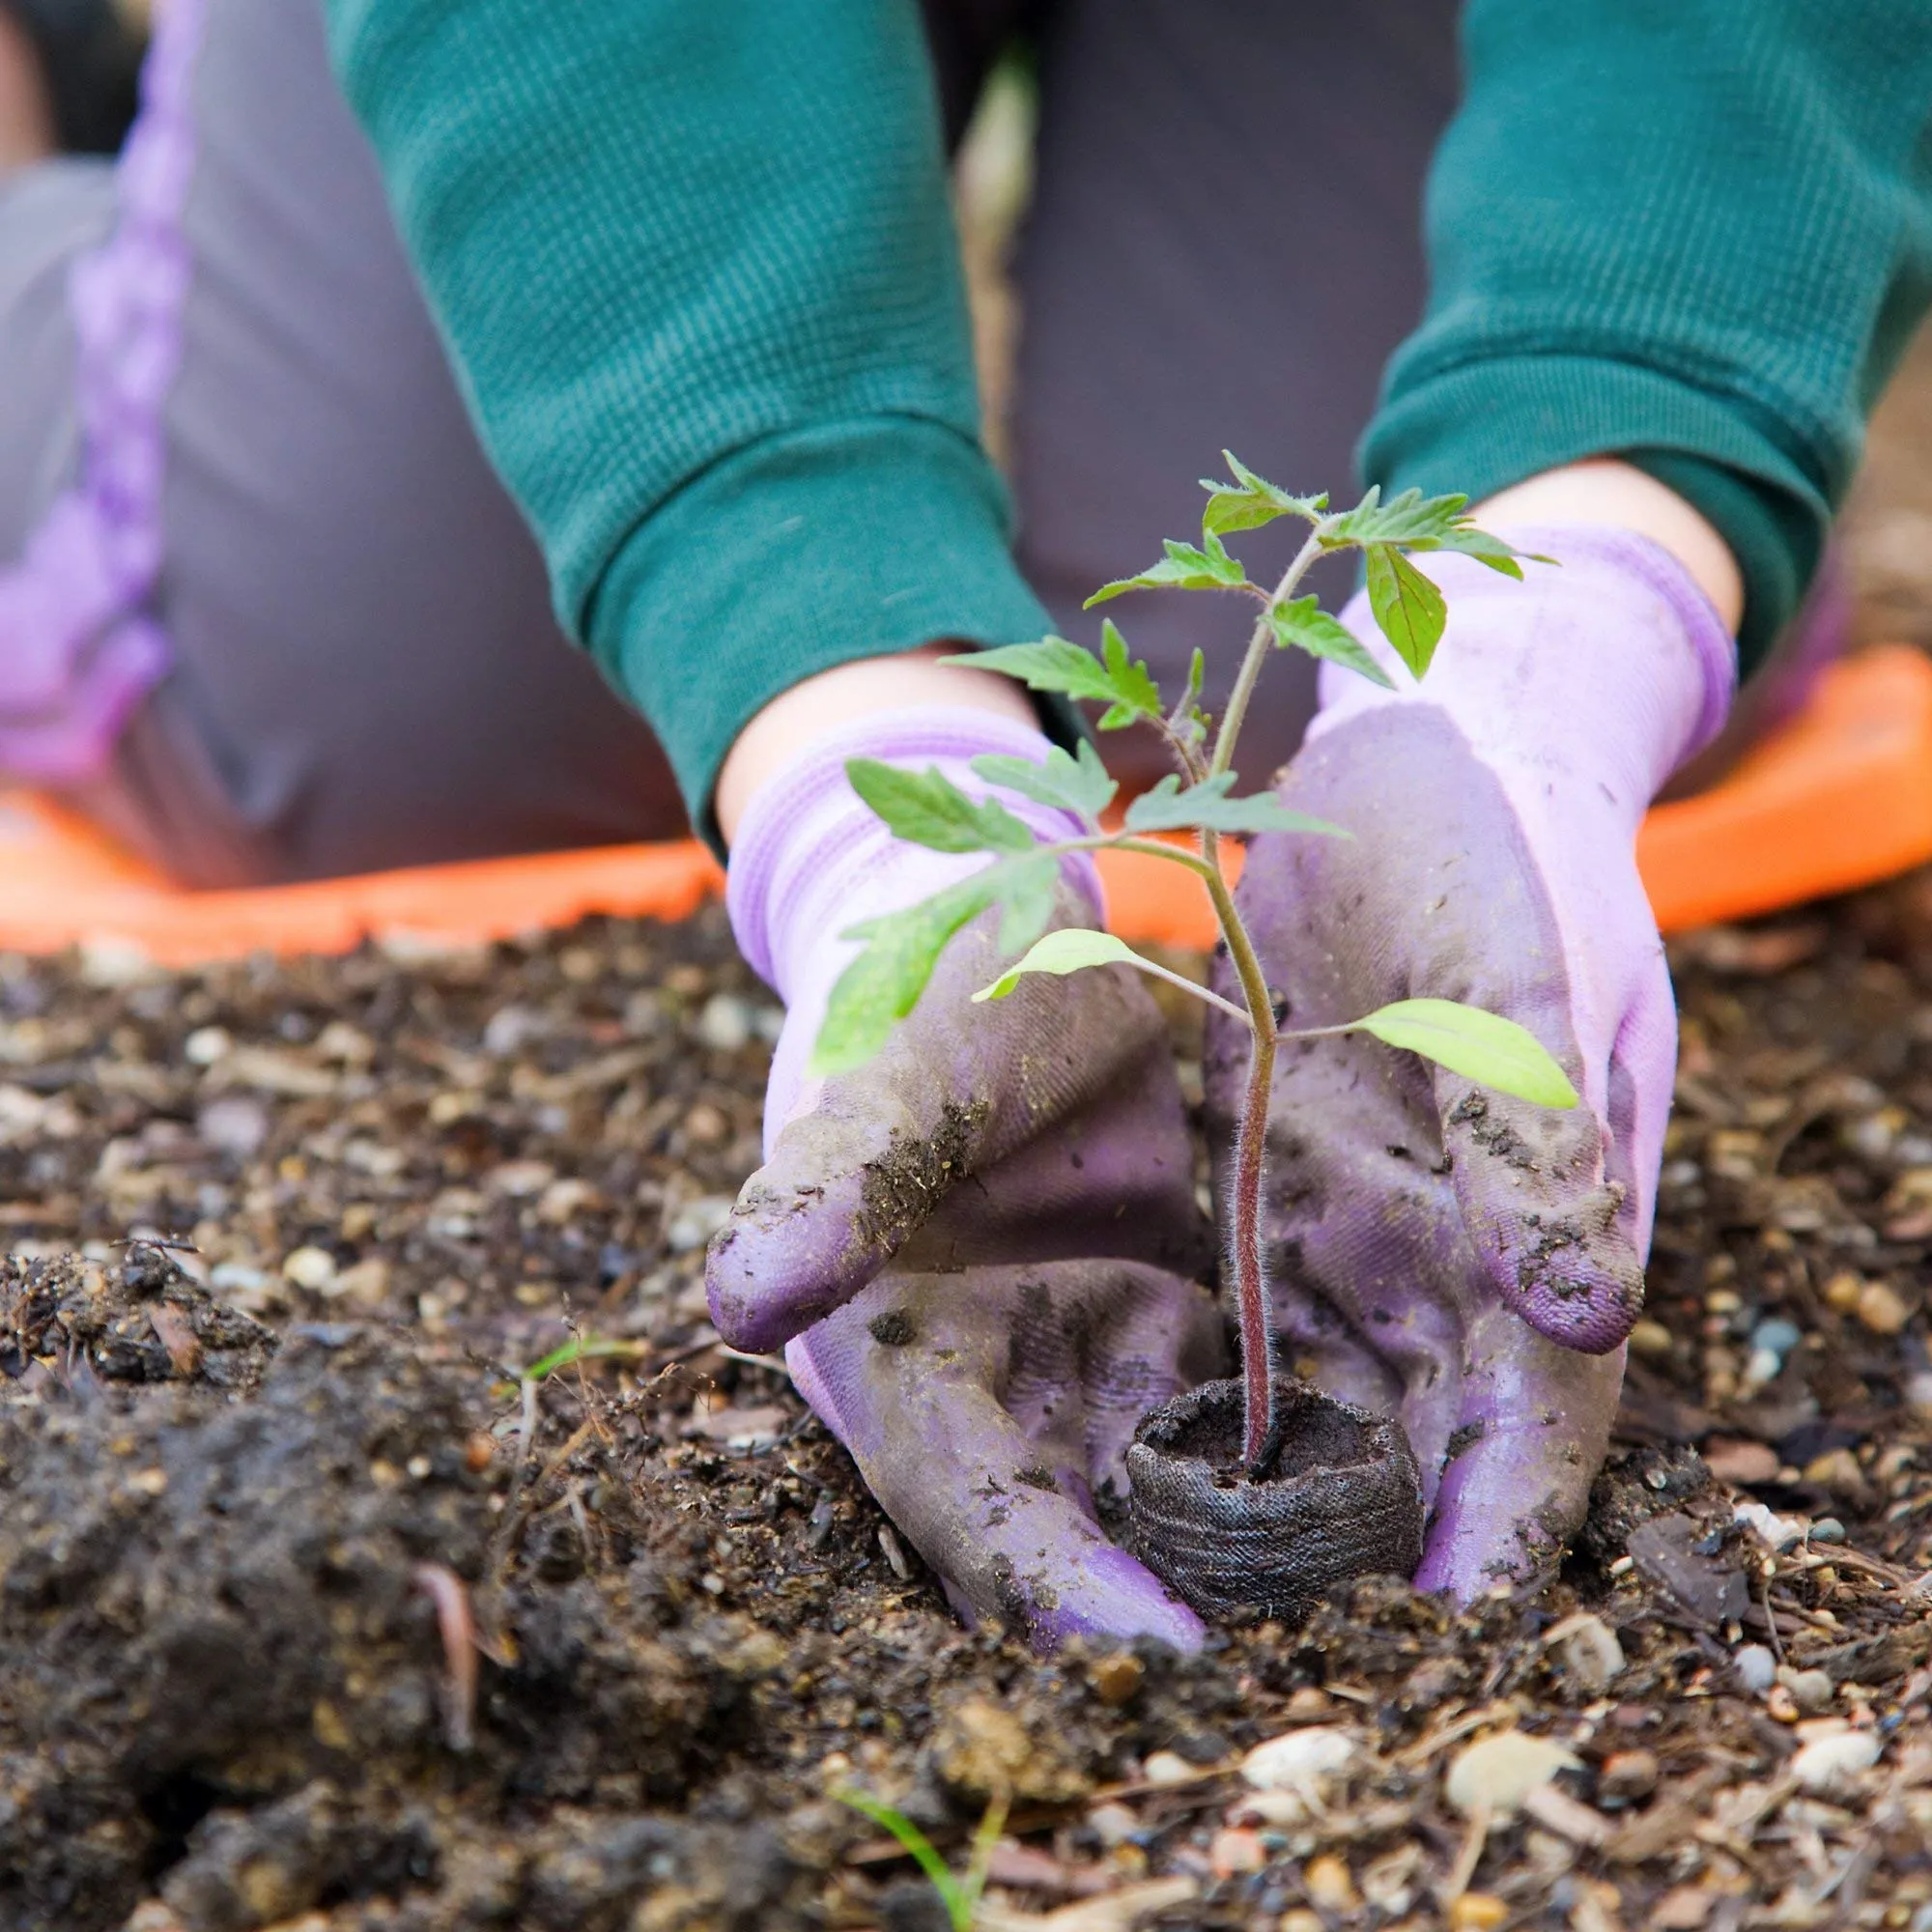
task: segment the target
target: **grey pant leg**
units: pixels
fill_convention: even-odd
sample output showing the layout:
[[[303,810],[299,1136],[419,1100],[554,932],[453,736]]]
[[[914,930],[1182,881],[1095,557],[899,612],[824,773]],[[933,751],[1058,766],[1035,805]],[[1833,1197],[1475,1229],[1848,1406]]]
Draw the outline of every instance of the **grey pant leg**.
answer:
[[[108,230],[113,211],[111,171],[103,161],[62,159],[40,163],[0,178],[0,563],[18,554],[35,524],[73,467],[77,432],[71,386],[74,348],[67,302],[67,270],[77,254],[99,243]]]
[[[163,570],[157,609],[174,643],[174,667],[123,737],[114,778],[86,803],[189,884],[264,882],[673,834],[684,822],[667,764],[648,731],[556,628],[540,553],[480,451],[392,226],[374,161],[329,74],[318,0],[213,0],[194,85],[197,158],[184,224],[192,261],[180,371],[167,403]]]
[[[1197,536],[1202,497],[1195,480],[1220,471],[1223,446],[1284,487],[1346,497],[1353,477],[1352,446],[1371,413],[1384,360],[1420,316],[1424,292],[1419,209],[1430,156],[1455,103],[1457,65],[1452,0],[1369,0],[1323,8],[1299,0],[1061,0],[1041,45],[1041,111],[1036,198],[1018,257],[1023,317],[1013,440],[1024,569],[1069,636],[1092,638],[1098,620],[1079,613],[1084,595],[1156,559],[1162,536]],[[1208,652],[1210,708],[1224,697],[1247,627],[1227,600],[1170,591],[1110,606],[1133,648],[1169,686],[1178,686],[1195,642]],[[1313,703],[1313,664],[1299,658],[1272,667],[1242,741],[1244,774],[1259,782],[1294,749]],[[1241,537],[1235,547],[1259,576],[1284,568],[1298,537],[1280,526]],[[1108,757],[1141,773],[1165,769],[1155,747],[1112,741]],[[1351,585],[1341,561],[1313,584],[1338,600]]]

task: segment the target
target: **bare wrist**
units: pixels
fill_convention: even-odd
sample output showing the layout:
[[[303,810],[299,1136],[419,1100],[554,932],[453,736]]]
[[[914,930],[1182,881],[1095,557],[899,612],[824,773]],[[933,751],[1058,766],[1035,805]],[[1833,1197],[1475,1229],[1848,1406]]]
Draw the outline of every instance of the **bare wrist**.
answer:
[[[717,819],[727,847],[755,793],[793,758],[801,747],[832,729],[876,712],[935,705],[988,712],[1037,727],[1039,718],[1020,685],[997,674],[938,662],[959,646],[939,641],[910,653],[850,662],[804,679],[766,705],[739,733],[722,766],[714,798]]]
[[[1727,628],[1735,634],[1743,614],[1744,583],[1736,559],[1718,529],[1687,500],[1637,468],[1614,458],[1588,460],[1545,472],[1489,497],[1475,512],[1482,524],[1553,525],[1585,523],[1623,528],[1648,539],[1672,554],[1709,599]]]

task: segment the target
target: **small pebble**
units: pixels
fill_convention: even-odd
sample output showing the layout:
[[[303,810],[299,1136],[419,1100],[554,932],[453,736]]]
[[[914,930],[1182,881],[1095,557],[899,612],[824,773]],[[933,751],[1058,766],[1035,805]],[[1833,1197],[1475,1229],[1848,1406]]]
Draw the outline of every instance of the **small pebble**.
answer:
[[[1829,1791],[1876,1765],[1882,1748],[1878,1738],[1869,1731],[1845,1731],[1804,1743],[1790,1762],[1789,1770],[1804,1789],[1812,1792]]]
[[[312,1244],[296,1248],[284,1259],[281,1270],[283,1277],[296,1286],[313,1292],[322,1292],[333,1283],[337,1270],[335,1259],[326,1250]]]
[[[1355,1760],[1357,1744],[1342,1728],[1317,1723],[1299,1731],[1288,1731],[1256,1747],[1240,1762],[1240,1775],[1255,1791],[1271,1791],[1286,1801],[1275,1823],[1290,1824],[1322,1807],[1334,1784]]]
[[[1662,1324],[1649,1317],[1638,1321],[1633,1327],[1628,1338],[1630,1350],[1640,1357],[1657,1358],[1668,1355],[1673,1349],[1673,1339],[1669,1330]]]
[[[733,1202],[729,1196],[703,1196],[683,1206],[668,1221],[665,1232],[666,1244],[673,1254],[688,1253],[704,1246],[729,1217]]]
[[[1797,1724],[1801,1715],[1796,1699],[1785,1686],[1776,1683],[1765,1695],[1765,1709],[1776,1721],[1786,1724]]]
[[[1637,1748],[1613,1752],[1605,1761],[1599,1776],[1598,1790],[1599,1803],[1605,1804],[1629,1804],[1645,1799],[1656,1789],[1660,1776],[1659,1762],[1654,1753],[1646,1749]]]
[[[1591,1613],[1582,1613],[1560,1624],[1550,1634],[1554,1640],[1551,1646],[1565,1673],[1590,1695],[1601,1694],[1625,1667],[1626,1658],[1616,1635],[1602,1619]]]
[[[1777,1667],[1774,1653],[1764,1645],[1750,1644],[1743,1646],[1733,1653],[1732,1663],[1744,1688],[1752,1694],[1762,1694],[1770,1690],[1776,1681]]]
[[[1752,1348],[1770,1352],[1781,1360],[1800,1345],[1803,1331],[1788,1319],[1777,1317],[1760,1321],[1750,1335]]]
[[[1209,1847],[1209,1864],[1214,1876],[1220,1880],[1261,1871],[1266,1864],[1266,1855],[1258,1833],[1246,1828],[1224,1828],[1214,1834]]]
[[[1849,1448],[1839,1447],[1824,1451],[1804,1467],[1804,1480],[1841,1494],[1858,1495],[1866,1489],[1866,1479],[1857,1458]]]
[[[1324,1721],[1335,1715],[1335,1701],[1323,1690],[1314,1686],[1303,1686],[1291,1694],[1283,1715],[1293,1724],[1307,1724]]]
[[[1509,1915],[1507,1906],[1501,1898],[1490,1893],[1471,1891],[1461,1894],[1452,1902],[1447,1915],[1451,1932],[1495,1932],[1506,1920]]]
[[[1892,1336],[1902,1331],[1910,1320],[1911,1308],[1897,1291],[1883,1281],[1872,1281],[1865,1284],[1858,1298],[1855,1313],[1862,1325],[1876,1333]]]
[[[1849,1312],[1857,1308],[1866,1284],[1861,1276],[1846,1269],[1833,1275],[1824,1288],[1824,1297],[1828,1305],[1841,1312]]]
[[[1847,1533],[1843,1522],[1834,1517],[1825,1517],[1813,1522],[1810,1532],[1810,1541],[1814,1543],[1831,1544],[1844,1544]]]
[[[1833,1681],[1825,1670],[1783,1668],[1777,1674],[1779,1683],[1790,1692],[1800,1712],[1807,1716],[1815,1716],[1830,1710],[1834,1699],[1835,1690]]]
[[[1145,1667],[1140,1659],[1127,1651],[1117,1651],[1095,1659],[1089,1666],[1090,1680],[1102,1703],[1114,1709],[1124,1705],[1139,1689],[1145,1674]]]
[[[1302,1873],[1302,1882],[1311,1903],[1318,1911],[1336,1916],[1346,1916],[1356,1911],[1361,1902],[1347,1861],[1333,1854],[1323,1854],[1309,1861]]]
[[[1129,1841],[1141,1829],[1141,1822],[1135,1813],[1125,1805],[1110,1801],[1095,1806],[1087,1814],[1086,1822],[1094,1833],[1104,1848],[1111,1850]]]
[[[188,1035],[183,1045],[184,1058],[191,1065],[204,1067],[212,1065],[226,1056],[233,1048],[233,1038],[226,1029],[212,1025],[199,1028]]]
[[[1451,1805],[1468,1816],[1484,1809],[1498,1819],[1513,1815],[1531,1792],[1549,1782],[1560,1770],[1577,1768],[1580,1762],[1572,1751],[1552,1740],[1511,1729],[1492,1735],[1463,1748],[1451,1766],[1445,1783],[1445,1794]]]
[[[753,1036],[753,1016],[748,1002],[727,993],[717,993],[707,1001],[698,1017],[696,1030],[703,1045],[718,1051],[734,1052],[746,1046]]]
[[[1198,1775],[1198,1769],[1172,1750],[1155,1750],[1143,1763],[1143,1776],[1146,1782],[1158,1786],[1179,1784],[1193,1780]]]

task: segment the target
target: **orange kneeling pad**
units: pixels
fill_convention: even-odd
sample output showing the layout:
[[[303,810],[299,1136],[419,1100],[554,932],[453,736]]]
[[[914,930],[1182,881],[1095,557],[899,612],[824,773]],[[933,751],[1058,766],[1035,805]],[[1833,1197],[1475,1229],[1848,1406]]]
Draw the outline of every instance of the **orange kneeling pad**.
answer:
[[[252,953],[346,952],[366,938],[458,947],[565,925],[587,914],[684,919],[720,889],[723,874],[696,841],[610,847],[416,868],[280,887],[211,892],[185,892],[117,847],[83,820],[35,793],[0,797],[0,950],[46,954],[79,943],[126,945],[161,965],[182,966]],[[1638,862],[1661,925],[1667,930],[1759,913],[1875,881],[1932,860],[1932,661],[1904,646],[1883,646],[1827,669],[1805,711],[1749,753],[1720,784],[1695,798],[1654,808],[1639,836]],[[1191,876],[1157,860],[1112,853],[1100,855],[1114,929],[1132,941],[1207,949],[1217,935],[1205,893]]]

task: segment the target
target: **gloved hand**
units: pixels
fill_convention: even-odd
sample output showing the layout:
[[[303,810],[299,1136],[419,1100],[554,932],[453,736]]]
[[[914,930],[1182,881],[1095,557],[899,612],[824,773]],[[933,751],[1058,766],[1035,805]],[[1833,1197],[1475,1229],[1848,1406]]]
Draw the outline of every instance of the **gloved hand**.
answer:
[[[1485,1007],[1525,1025],[1563,1064],[1584,1105],[1561,1114],[1505,1098],[1361,1036],[1283,1045],[1274,1078],[1265,1213],[1281,1355],[1331,1393],[1403,1415],[1434,1508],[1418,1584],[1472,1598],[1499,1577],[1529,1575],[1579,1522],[1615,1412],[1626,1335],[1637,1316],[1674,1068],[1676,1016],[1662,950],[1634,864],[1634,835],[1651,797],[1721,725],[1735,684],[1735,648],[1717,612],[1671,556],[1646,540],[1596,526],[1504,530],[1518,549],[1553,556],[1518,583],[1459,555],[1415,558],[1445,594],[1448,625],[1428,677],[1418,685],[1382,642],[1362,598],[1343,617],[1396,679],[1393,693],[1324,665],[1320,714],[1277,787],[1285,802],[1349,829],[1350,840],[1274,836],[1253,841],[1238,900],[1290,1028],[1345,1022],[1397,998],[1438,995]],[[1214,1017],[1205,1057],[1210,1131],[1223,1165],[1246,1065],[1245,1035]]]
[[[861,921],[918,902],[986,862],[897,842],[851,791],[843,767],[854,755],[940,770],[977,797],[985,793],[967,761],[988,752],[1043,759],[1041,734],[986,714],[947,709],[879,714],[816,742],[756,796],[738,829],[727,903],[744,955],[788,1004],[767,1093],[764,1167],[749,1180],[708,1257],[707,1282],[717,1328],[734,1345],[763,1350],[783,1340],[796,1384],[853,1455],[871,1490],[969,1615],[993,1612],[1043,1648],[1081,1632],[1199,1642],[1200,1623],[1095,1525],[1092,1495],[1105,1483],[1124,1492],[1124,1448],[1146,1408],[1223,1368],[1224,1330],[1209,1296],[1191,1279],[1206,1259],[1206,1232],[1195,1206],[1191,1151],[1166,1028],[1141,981],[1119,968],[1024,983],[1009,1000],[972,1007],[968,996],[999,975],[996,914],[954,938],[919,1006],[868,1065],[825,1082],[804,1072],[833,981],[857,949],[838,936]],[[1099,885],[1084,858],[1066,866],[1056,924],[1093,923]],[[1080,834],[1071,815],[1002,794],[1002,801],[1045,839]]]

